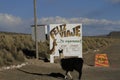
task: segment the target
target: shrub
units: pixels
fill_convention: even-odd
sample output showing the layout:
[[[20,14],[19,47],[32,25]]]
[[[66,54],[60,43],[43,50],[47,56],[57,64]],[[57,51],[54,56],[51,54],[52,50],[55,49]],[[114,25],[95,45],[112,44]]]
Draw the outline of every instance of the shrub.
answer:
[[[22,51],[20,49],[20,51],[12,53],[15,60],[18,61],[22,62],[25,61],[25,56],[24,56]]]
[[[1,59],[3,63],[4,64],[9,65],[13,64],[14,60],[14,59],[11,53],[4,49],[3,51],[2,49],[3,55],[1,58]]]
[[[89,50],[90,49],[94,50],[97,49],[109,46],[113,40],[109,38],[99,37],[83,37],[83,50],[84,52]]]
[[[16,57],[16,61],[17,60],[21,62],[24,62],[25,61],[25,57],[22,51],[20,51],[22,50],[18,51],[18,53]]]
[[[4,64],[3,58],[1,56],[0,58],[0,66],[3,66]]]

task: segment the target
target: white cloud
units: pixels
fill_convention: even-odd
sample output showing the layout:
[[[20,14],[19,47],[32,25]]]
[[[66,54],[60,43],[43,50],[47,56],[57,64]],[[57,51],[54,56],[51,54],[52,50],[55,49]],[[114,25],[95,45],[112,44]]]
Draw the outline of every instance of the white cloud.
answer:
[[[0,31],[8,31],[8,32],[22,32],[22,33],[31,32],[28,30],[30,27],[31,24],[30,24],[31,23],[31,20],[24,20],[21,18],[20,17],[17,17],[9,14],[3,14],[3,13],[0,13]],[[27,29],[28,28],[28,29]]]
[[[113,21],[104,19],[98,20],[100,19],[96,19],[82,18],[83,17],[77,18],[64,18],[57,16],[58,17],[53,17],[43,18],[39,19],[38,22],[44,24],[51,24],[64,23],[81,23],[85,25],[96,25],[97,27],[98,23],[100,25],[120,25],[120,21]]]
[[[87,34],[92,33],[89,35],[93,35],[99,33],[99,34],[104,32],[108,32],[118,30],[120,31],[120,21],[115,21],[103,19],[92,19],[80,17],[81,18],[65,18],[58,16],[54,17],[50,17],[38,19],[38,24],[54,24],[69,23],[82,23],[83,25],[83,34]],[[31,19],[25,20],[19,17],[14,16],[9,14],[4,14],[0,13],[0,31],[18,32],[27,33],[31,33],[31,29],[30,25],[32,25],[34,21],[35,20]]]
[[[57,16],[55,17],[51,17],[43,18],[38,20],[38,23],[47,24],[54,24],[57,23],[55,24],[60,23],[69,23],[67,19],[66,18],[62,18],[62,17]]]
[[[96,19],[82,18],[83,17],[77,18],[64,18],[57,16],[58,17],[54,17],[42,18],[37,21],[42,24],[56,24],[60,23],[58,24],[63,23],[82,23],[83,25],[83,34],[86,35],[96,35],[103,34],[107,34],[112,31],[117,31],[115,30],[120,31],[120,27],[119,29],[120,25],[120,21],[115,21],[103,19],[98,20],[100,19]]]
[[[4,26],[8,26],[6,27],[10,26],[8,27],[13,27],[21,24],[22,22],[21,18],[20,17],[12,16],[14,15],[4,14],[0,13],[0,24]]]

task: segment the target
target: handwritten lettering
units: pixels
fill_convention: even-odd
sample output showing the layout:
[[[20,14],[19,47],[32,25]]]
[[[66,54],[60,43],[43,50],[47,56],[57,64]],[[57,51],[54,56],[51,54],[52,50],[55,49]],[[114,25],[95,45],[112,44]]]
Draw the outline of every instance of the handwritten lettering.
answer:
[[[62,37],[65,37],[78,36],[78,38],[81,34],[80,33],[80,25],[74,27],[74,29],[73,27],[71,31],[66,29],[66,24],[62,24],[62,25],[57,26],[53,28],[50,32],[50,35],[53,40],[54,40],[56,35],[59,34],[61,38]],[[68,25],[67,27],[69,27]]]

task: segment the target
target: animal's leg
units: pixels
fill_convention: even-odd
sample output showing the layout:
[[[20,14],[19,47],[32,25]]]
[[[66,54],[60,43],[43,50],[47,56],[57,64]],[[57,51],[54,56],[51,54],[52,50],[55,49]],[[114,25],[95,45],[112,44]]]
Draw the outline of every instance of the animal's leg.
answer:
[[[70,71],[68,71],[67,75],[69,76],[71,80],[73,79],[73,78],[70,73]]]
[[[70,73],[70,71],[66,71],[65,79],[69,78],[67,77],[69,76],[71,80],[73,79]]]
[[[79,80],[81,79],[82,72],[79,72]]]
[[[68,70],[67,72],[66,70],[65,79],[67,79]]]

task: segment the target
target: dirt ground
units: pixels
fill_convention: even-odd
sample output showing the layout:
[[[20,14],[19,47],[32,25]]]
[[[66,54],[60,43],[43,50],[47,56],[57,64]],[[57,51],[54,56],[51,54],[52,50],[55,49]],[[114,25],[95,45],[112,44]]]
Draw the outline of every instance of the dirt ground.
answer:
[[[47,63],[46,63],[40,60],[39,61],[33,60],[28,61],[31,63],[32,64],[30,64],[18,69],[6,70],[0,71],[0,80],[64,80],[64,75],[65,73],[61,68],[59,64],[60,63],[53,63],[55,64]],[[84,56],[84,60],[85,62],[83,68],[83,72],[81,80],[120,80],[120,61],[119,63],[120,59],[120,42],[118,41],[117,40],[114,44],[105,49],[100,52],[102,53],[106,53],[108,55],[108,59],[109,61],[110,67],[94,67],[94,55],[96,54],[85,54]],[[73,80],[77,80],[78,76],[78,73],[75,71],[74,71],[71,73],[73,77]]]

